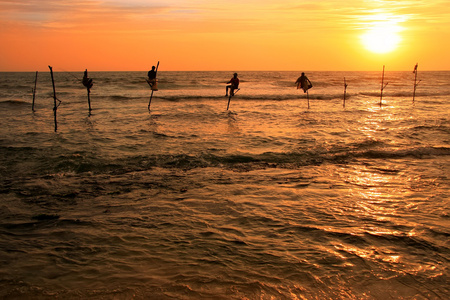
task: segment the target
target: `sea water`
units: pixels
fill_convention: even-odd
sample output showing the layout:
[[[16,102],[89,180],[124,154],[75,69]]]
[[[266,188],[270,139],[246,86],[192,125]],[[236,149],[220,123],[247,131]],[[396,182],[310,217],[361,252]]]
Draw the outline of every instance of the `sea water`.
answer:
[[[49,72],[39,72],[33,113],[31,91],[34,86],[35,73],[0,73],[0,299],[400,299],[446,299],[450,293],[449,273],[450,245],[449,187],[450,149],[450,72],[423,72],[419,71],[417,89],[413,103],[414,74],[410,72],[385,72],[382,98],[381,72],[306,72],[314,87],[306,94],[294,86],[300,72],[239,72],[240,89],[232,99],[228,111],[225,87],[233,72],[158,72],[159,90],[154,92],[149,112],[150,89],[145,80],[146,72],[89,72],[94,84],[90,94],[92,112],[88,110],[87,91],[81,82],[82,72],[54,72],[57,106],[55,125],[53,90]],[[344,79],[348,85],[344,101]]]

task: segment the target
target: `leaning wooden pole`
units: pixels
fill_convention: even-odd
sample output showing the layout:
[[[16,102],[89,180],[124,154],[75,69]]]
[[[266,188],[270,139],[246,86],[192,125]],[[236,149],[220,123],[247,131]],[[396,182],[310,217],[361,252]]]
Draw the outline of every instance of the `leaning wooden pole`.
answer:
[[[36,71],[35,81],[34,88],[32,90],[33,95],[32,102],[32,111],[35,112],[34,105],[35,105],[35,101],[36,89],[37,85],[38,71]]]
[[[154,90],[152,85],[151,87],[152,91],[149,99],[148,110],[150,111],[151,102],[152,100]],[[155,72],[155,84],[157,79],[156,78],[159,65],[159,61],[158,61]]]
[[[346,78],[344,76],[344,91],[343,102],[343,106],[345,109],[346,95],[346,90],[348,86],[346,82]]]
[[[382,107],[382,102],[383,92],[385,88],[388,84],[389,83],[384,84],[385,67],[383,64],[382,80],[381,83],[380,103],[380,107]]]
[[[56,133],[57,129],[57,104],[56,91],[55,86],[53,73],[52,68],[51,66],[48,66],[50,70],[52,82],[53,89],[54,107],[53,109],[54,113],[54,130]]]
[[[227,110],[229,110],[230,102],[232,97],[238,92],[239,92],[240,88],[239,88],[237,89],[235,90],[237,91],[232,90],[231,92],[230,90],[230,93],[227,106]]]
[[[232,94],[230,93],[227,106],[227,110],[229,110],[230,103],[232,96]]]
[[[149,100],[148,109],[150,112],[151,100],[152,102],[153,92],[154,92],[152,89],[151,94]]]

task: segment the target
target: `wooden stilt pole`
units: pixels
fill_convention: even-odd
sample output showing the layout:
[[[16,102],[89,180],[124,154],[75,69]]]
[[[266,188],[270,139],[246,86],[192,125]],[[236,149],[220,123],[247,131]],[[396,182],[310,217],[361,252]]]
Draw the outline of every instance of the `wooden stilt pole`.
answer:
[[[153,95],[154,89],[153,91],[152,85],[150,85],[150,82],[149,84],[151,88],[152,88],[152,91],[150,97],[148,106],[148,110],[150,111],[150,107]],[[158,61],[155,72],[155,79],[156,81],[156,77],[159,65],[159,61]]]
[[[38,71],[36,71],[35,81],[34,88],[32,90],[33,94],[32,105],[32,111],[35,112],[34,106],[35,104],[35,99],[36,89],[37,83]]]
[[[91,114],[91,109],[92,111],[91,107],[90,94],[90,88],[87,88],[88,103],[89,109],[89,117]]]
[[[92,79],[89,79],[88,74],[87,68],[84,72],[83,80],[82,81],[83,85],[87,88],[88,104],[89,108],[89,117],[91,114],[91,110],[92,110],[91,106],[90,95],[90,88],[93,86]]]
[[[418,83],[417,81],[418,65],[418,63],[416,63],[415,67],[413,72],[415,73],[414,85],[413,94],[413,106],[415,103],[415,97],[417,85],[421,82],[419,81]]]
[[[149,100],[148,109],[150,112],[151,100],[152,102],[153,92],[154,92],[152,89],[151,94]]]
[[[229,110],[230,103],[231,99],[240,89],[239,88],[235,91],[230,91],[230,93],[228,101],[227,110]]]
[[[380,107],[382,107],[382,102],[383,92],[385,88],[388,84],[389,83],[384,84],[384,78],[385,70],[385,66],[383,65],[382,79],[381,83],[381,87],[380,102]]]
[[[50,70],[52,82],[53,89],[54,107],[53,109],[54,113],[54,130],[56,133],[57,129],[57,106],[58,108],[57,102],[56,91],[55,86],[53,73],[52,68],[51,66],[48,66]]]
[[[307,89],[306,94],[307,92],[307,97],[308,109],[310,109],[309,93],[309,92]]]
[[[348,86],[346,82],[346,78],[344,76],[344,91],[343,102],[343,106],[345,109],[346,96],[346,92],[347,86]]]

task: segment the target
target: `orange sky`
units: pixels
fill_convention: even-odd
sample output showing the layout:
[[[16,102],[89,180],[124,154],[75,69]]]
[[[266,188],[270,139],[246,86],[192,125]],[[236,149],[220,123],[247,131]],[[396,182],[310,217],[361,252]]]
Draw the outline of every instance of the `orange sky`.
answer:
[[[77,71],[87,69],[97,71],[147,70],[159,60],[161,70],[374,70],[378,70],[385,64],[387,70],[411,70],[417,61],[422,70],[450,70],[450,6],[448,0],[333,0],[295,1],[273,0],[95,0],[0,0],[0,71],[26,71],[47,70],[49,64],[57,71]],[[393,50],[385,53],[373,53],[363,42],[362,35],[382,27],[380,43],[372,34],[367,37],[378,45],[395,33],[397,40]]]

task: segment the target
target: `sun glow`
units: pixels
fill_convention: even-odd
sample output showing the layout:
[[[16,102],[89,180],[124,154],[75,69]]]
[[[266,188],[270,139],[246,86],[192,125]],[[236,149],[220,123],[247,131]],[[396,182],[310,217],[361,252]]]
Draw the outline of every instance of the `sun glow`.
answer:
[[[396,49],[401,39],[397,32],[396,28],[388,26],[377,27],[369,30],[364,34],[362,36],[362,40],[365,47],[369,50],[376,53],[387,53],[392,51]]]
[[[403,29],[398,24],[405,21],[405,17],[382,14],[376,14],[366,18],[363,23],[366,23],[365,29],[365,33],[361,35],[362,42],[366,49],[375,53],[387,53],[395,50],[401,42],[401,38],[399,34]]]

